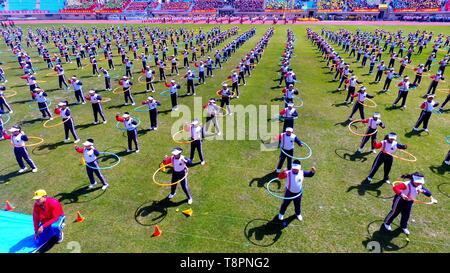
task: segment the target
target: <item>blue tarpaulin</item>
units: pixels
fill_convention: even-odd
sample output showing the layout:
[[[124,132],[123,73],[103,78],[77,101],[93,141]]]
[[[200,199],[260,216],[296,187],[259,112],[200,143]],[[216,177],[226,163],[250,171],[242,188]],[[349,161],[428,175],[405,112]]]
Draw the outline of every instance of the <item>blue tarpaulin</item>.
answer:
[[[31,215],[22,214],[9,211],[0,211],[0,253],[30,253],[38,251],[44,244],[50,240],[53,235],[45,232],[40,236],[38,240],[34,240],[34,229],[33,220]]]

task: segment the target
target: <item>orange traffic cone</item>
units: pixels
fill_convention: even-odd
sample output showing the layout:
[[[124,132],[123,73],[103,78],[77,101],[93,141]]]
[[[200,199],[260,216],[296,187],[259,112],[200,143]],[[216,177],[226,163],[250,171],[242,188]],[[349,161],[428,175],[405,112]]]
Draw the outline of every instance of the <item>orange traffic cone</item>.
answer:
[[[80,164],[83,166],[87,165],[86,164],[84,157],[81,157]]]
[[[78,210],[77,212],[77,216],[76,221],[78,222],[82,222],[86,219],[85,218]]]
[[[152,237],[157,237],[161,236],[162,232],[157,225],[156,225],[154,229],[154,234],[153,232]]]
[[[187,216],[192,216],[193,211],[191,208],[183,211],[181,212]]]
[[[13,211],[16,207],[15,205],[10,203],[10,201],[6,201],[5,210],[8,211]]]

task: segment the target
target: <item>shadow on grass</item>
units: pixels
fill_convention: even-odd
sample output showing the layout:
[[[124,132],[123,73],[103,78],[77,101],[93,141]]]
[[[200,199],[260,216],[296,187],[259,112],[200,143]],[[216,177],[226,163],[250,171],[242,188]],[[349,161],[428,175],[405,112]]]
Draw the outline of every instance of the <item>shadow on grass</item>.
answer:
[[[249,187],[252,187],[252,184],[255,182],[257,182],[257,187],[262,188],[260,187],[264,187],[265,184],[271,180],[277,177],[277,175],[276,171],[271,171],[273,172],[268,173],[262,177],[254,178],[249,182]],[[278,184],[280,185],[280,182],[278,181],[279,182]]]
[[[19,122],[20,127],[21,126],[29,124],[32,124],[39,121],[44,121],[40,118],[35,118],[35,119],[24,121]]]
[[[12,178],[32,172],[31,171],[31,169],[29,169],[25,172],[21,173],[18,172],[18,169],[17,170],[10,172],[4,175],[1,175],[0,178],[0,184],[4,184],[9,182],[11,179]],[[1,170],[6,170],[15,166],[17,165],[10,165],[10,166],[3,169]],[[18,166],[16,167],[19,168]]]
[[[281,238],[283,229],[287,227],[296,217],[293,215],[281,221],[275,216],[272,220],[260,219],[254,219],[247,223],[244,229],[244,235],[251,244],[258,246],[264,247],[268,247],[274,244]],[[263,224],[258,225],[257,221]]]
[[[31,101],[34,101],[30,99],[28,100],[24,100],[14,101],[10,103],[12,104],[23,104],[27,103]]]
[[[347,127],[350,123],[351,121],[347,119],[348,120],[342,121],[344,122],[335,123],[334,126],[341,125],[343,127]]]
[[[98,124],[88,123],[84,124],[78,125],[77,124],[76,129],[83,130],[93,126],[100,125],[102,125],[102,123]]]
[[[358,161],[363,162],[367,161],[367,157],[365,156],[372,154],[372,152],[362,152],[364,153],[357,152],[353,152],[349,150],[345,149],[336,149],[335,151],[336,155],[342,159],[349,161],[353,161],[356,162]]]
[[[445,165],[447,164],[443,163],[439,166],[429,166],[429,169],[434,173],[438,175],[443,176],[448,172],[450,172],[450,165]]]
[[[439,192],[449,198],[450,198],[450,194],[444,189],[443,189],[445,186],[446,184],[447,188],[450,184],[449,182],[445,182],[440,184],[439,184],[437,188],[438,188]]]
[[[364,196],[367,193],[377,198],[388,199],[393,197],[385,198],[387,197],[380,197],[381,195],[381,190],[379,190],[380,187],[384,184],[385,184],[384,180],[381,180],[376,183],[371,184],[367,179],[364,179],[360,184],[355,186],[351,186],[347,189],[347,193],[353,190],[357,190],[357,191],[360,196]],[[368,193],[370,192],[374,192],[376,194],[375,195]]]
[[[347,103],[343,103],[345,102],[341,103],[334,103],[329,106],[333,106],[338,107],[345,106],[348,108],[349,108],[349,104]]]
[[[177,207],[186,202],[187,202],[187,199],[179,202],[173,202],[167,198],[157,201],[153,201],[147,202],[141,205],[136,209],[134,217],[136,222],[140,225],[145,226],[152,226],[162,222],[168,213],[168,208]],[[157,214],[153,216],[152,214]]]
[[[39,156],[40,155],[46,155],[52,151],[50,150],[54,150],[60,146],[71,144],[73,143],[69,142],[60,141],[60,142],[49,144],[40,145],[32,149],[32,154]],[[39,153],[37,152],[40,151],[44,151],[42,150],[46,150],[49,152]]]
[[[405,137],[410,138],[414,136],[420,136],[418,137],[425,136],[429,136],[429,133],[426,132],[422,130],[418,131],[411,130],[411,131],[405,133]],[[423,131],[426,134],[422,134]]]
[[[368,236],[366,240],[362,241],[363,246],[367,249],[374,253],[388,252],[397,251],[402,249],[408,246],[409,242],[404,238],[399,237],[402,233],[401,228],[397,226],[394,230],[390,231],[386,230],[383,225],[383,221],[377,220],[368,224],[367,228]],[[376,225],[379,224],[380,226],[377,231],[371,233],[370,229],[372,225]]]
[[[106,191],[101,190],[101,189],[100,185],[94,188],[90,188],[89,189],[87,185],[83,185],[78,187],[71,192],[64,193],[60,193],[56,194],[53,198],[58,199],[58,201],[62,203],[63,205],[67,205],[77,203],[86,203],[94,200],[98,198],[103,195]],[[93,196],[90,195],[92,194]]]

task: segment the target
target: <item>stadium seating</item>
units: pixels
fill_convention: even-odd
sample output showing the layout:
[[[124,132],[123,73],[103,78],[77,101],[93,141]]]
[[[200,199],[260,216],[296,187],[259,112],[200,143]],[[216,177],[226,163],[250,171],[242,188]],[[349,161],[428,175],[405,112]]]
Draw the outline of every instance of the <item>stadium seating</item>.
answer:
[[[225,6],[225,2],[222,0],[194,0],[194,9],[216,9],[221,8]]]
[[[237,0],[233,2],[233,7],[237,9],[238,11],[245,12],[255,11],[256,12],[263,11],[264,7],[264,0]]]
[[[87,0],[85,1],[81,1],[78,3],[65,6],[65,10],[75,9],[78,10],[91,10],[97,7],[98,4],[96,0]]]
[[[103,9],[121,9],[128,5],[131,1],[132,0],[108,0],[104,6],[103,5]]]
[[[163,10],[178,11],[186,11],[190,9],[193,2],[191,1],[193,0],[173,0],[169,3],[165,3],[163,4],[161,9]]]
[[[130,11],[144,11],[148,6],[151,1],[145,0],[134,0],[127,6],[125,10]],[[156,3],[158,3],[157,1]]]
[[[350,11],[354,9],[362,9],[366,8],[370,9],[374,8],[378,8],[378,5],[380,1],[370,0],[346,0],[347,8]]]
[[[391,2],[391,6],[396,9],[405,8],[441,8],[441,4],[442,0],[394,0]]]
[[[345,4],[344,0],[318,0],[318,1],[317,5],[319,9],[344,9],[345,5]]]

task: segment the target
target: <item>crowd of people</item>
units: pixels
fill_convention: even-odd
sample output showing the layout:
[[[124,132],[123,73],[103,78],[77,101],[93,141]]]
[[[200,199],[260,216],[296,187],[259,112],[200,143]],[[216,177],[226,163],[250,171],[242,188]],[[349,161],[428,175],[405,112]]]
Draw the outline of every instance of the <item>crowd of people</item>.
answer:
[[[216,9],[221,8],[225,6],[225,1],[221,0],[194,0],[194,9]]]
[[[174,0],[168,3],[164,3],[161,8],[163,10],[188,10],[191,8],[192,2],[193,1],[185,0]]]
[[[390,3],[391,6],[396,9],[405,8],[441,8],[444,2],[448,1],[446,0],[392,0]]]

